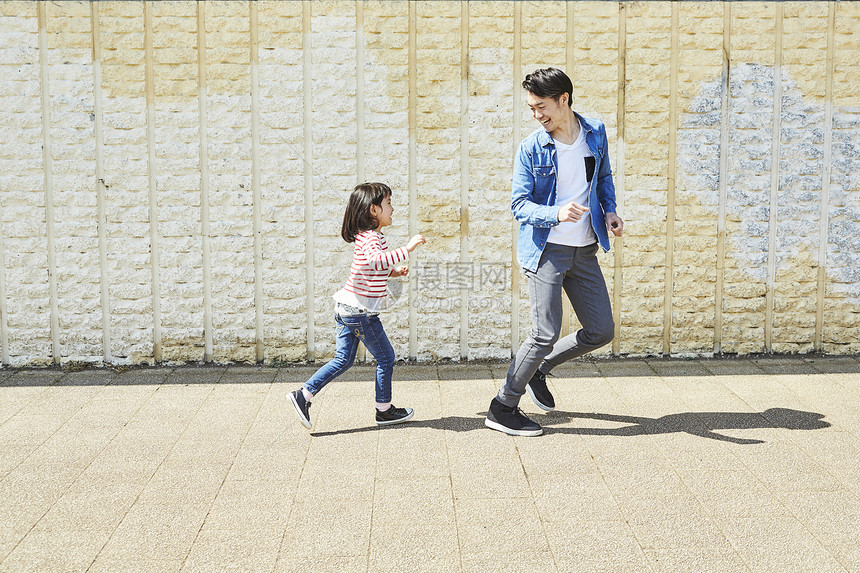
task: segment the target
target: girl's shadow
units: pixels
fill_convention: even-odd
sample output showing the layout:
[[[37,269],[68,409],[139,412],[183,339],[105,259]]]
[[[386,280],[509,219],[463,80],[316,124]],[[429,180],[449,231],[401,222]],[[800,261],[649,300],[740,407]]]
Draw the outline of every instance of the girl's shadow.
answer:
[[[629,424],[618,428],[580,428],[558,427],[551,428],[550,432],[584,435],[611,436],[638,436],[682,432],[701,437],[744,445],[765,443],[761,440],[737,438],[717,433],[716,430],[779,429],[804,430],[812,430],[830,427],[828,422],[823,421],[824,415],[815,413],[782,408],[772,408],[760,413],[720,412],[689,412],[667,415],[659,418],[593,413],[581,413],[556,411],[537,421],[546,427],[569,423],[576,419],[589,419]]]

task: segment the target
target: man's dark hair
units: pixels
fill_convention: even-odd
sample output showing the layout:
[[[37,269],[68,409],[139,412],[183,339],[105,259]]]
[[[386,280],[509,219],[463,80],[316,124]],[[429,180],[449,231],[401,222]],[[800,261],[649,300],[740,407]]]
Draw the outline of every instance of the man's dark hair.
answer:
[[[562,71],[558,69],[550,67],[536,70],[532,73],[526,75],[525,79],[522,83],[522,87],[529,92],[540,98],[553,98],[557,103],[564,92],[569,94],[568,105],[572,107],[572,91],[573,87],[570,78]]]
[[[378,228],[379,222],[370,212],[371,205],[381,206],[384,199],[391,196],[391,189],[384,183],[371,182],[357,185],[349,198],[342,225],[341,236],[347,243],[354,242],[358,233]]]

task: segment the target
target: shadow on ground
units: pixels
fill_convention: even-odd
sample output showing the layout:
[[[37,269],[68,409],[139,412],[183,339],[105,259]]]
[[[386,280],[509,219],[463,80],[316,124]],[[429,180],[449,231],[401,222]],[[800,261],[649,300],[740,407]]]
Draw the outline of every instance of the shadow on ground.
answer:
[[[738,438],[717,433],[717,430],[744,430],[769,429],[813,430],[831,427],[822,414],[782,408],[772,408],[760,413],[722,412],[688,412],[668,415],[656,418],[596,413],[583,413],[556,411],[543,415],[536,415],[532,418],[543,426],[547,434],[553,433],[579,435],[630,437],[681,432],[705,438],[745,445],[762,444],[763,440]],[[484,412],[475,417],[448,416],[437,419],[410,422],[408,427],[414,427],[465,432],[484,428]],[[626,424],[617,428],[569,427],[561,425],[572,423],[578,420],[594,420]],[[316,437],[351,434],[379,430],[375,426],[336,431],[311,433]]]

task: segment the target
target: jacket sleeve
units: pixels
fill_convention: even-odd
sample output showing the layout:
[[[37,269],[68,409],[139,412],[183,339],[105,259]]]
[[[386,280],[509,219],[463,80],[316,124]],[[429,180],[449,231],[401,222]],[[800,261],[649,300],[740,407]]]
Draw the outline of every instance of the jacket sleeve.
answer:
[[[611,167],[608,148],[608,140],[606,135],[605,126],[601,124],[600,128],[601,146],[603,153],[598,174],[596,192],[604,213],[616,213],[616,200],[615,189],[612,177]]]
[[[518,150],[513,169],[511,208],[514,217],[518,222],[536,227],[553,227],[559,224],[558,219],[558,209],[553,205],[546,205],[536,202],[533,195],[535,181],[532,166],[532,158],[521,143]]]

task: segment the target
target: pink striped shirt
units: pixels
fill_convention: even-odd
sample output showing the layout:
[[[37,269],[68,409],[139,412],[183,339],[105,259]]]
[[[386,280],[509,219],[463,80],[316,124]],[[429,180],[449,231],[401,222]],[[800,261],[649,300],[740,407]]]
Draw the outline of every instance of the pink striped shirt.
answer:
[[[353,306],[357,306],[373,312],[384,309],[387,290],[387,281],[395,265],[408,259],[408,252],[405,246],[389,252],[385,236],[374,230],[368,230],[357,235],[355,240],[354,255],[349,276],[345,286],[333,296],[337,302]]]

